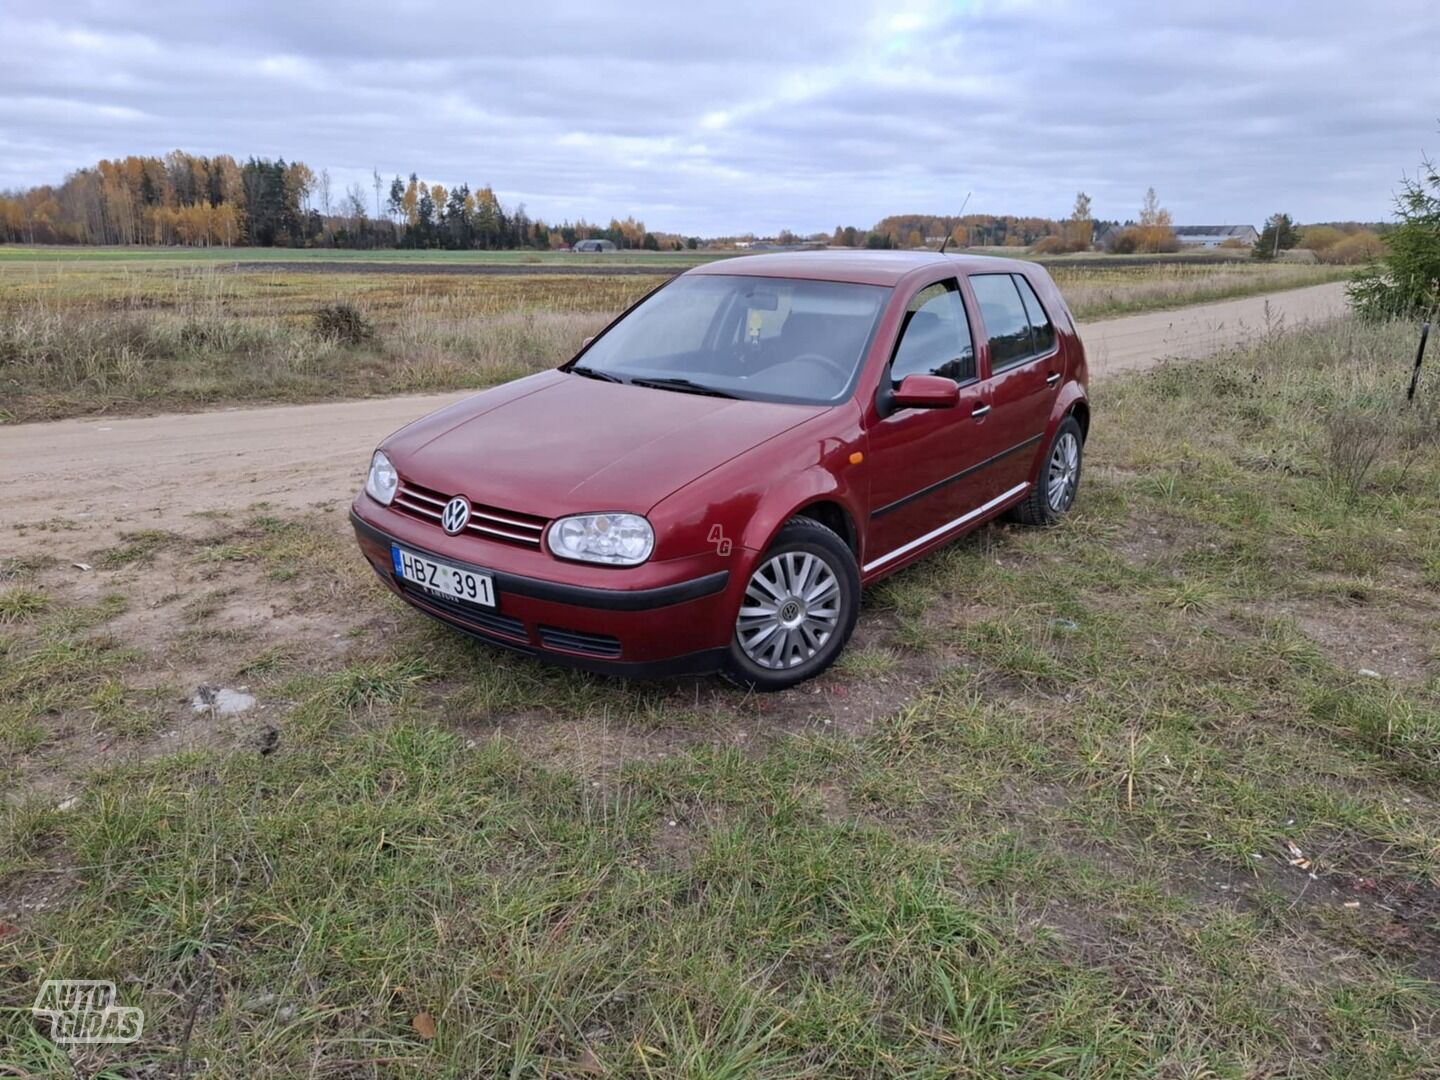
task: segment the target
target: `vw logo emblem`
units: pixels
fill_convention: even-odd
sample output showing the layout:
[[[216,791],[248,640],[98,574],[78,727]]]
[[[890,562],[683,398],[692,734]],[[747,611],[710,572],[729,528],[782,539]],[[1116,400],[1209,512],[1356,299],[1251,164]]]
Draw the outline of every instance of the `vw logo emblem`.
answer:
[[[456,496],[447,503],[442,513],[441,520],[442,527],[446,533],[453,536],[464,530],[469,520],[471,509],[470,502],[463,496]]]

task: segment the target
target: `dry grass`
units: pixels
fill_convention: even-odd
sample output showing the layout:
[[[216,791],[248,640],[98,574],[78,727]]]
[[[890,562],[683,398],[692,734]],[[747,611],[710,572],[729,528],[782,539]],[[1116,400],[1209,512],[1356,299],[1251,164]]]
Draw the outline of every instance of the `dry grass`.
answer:
[[[0,419],[22,421],[101,412],[189,408],[224,402],[298,401],[486,386],[563,361],[622,308],[657,283],[651,278],[435,278],[377,275],[229,275],[214,271],[86,272],[66,268],[43,275],[0,275],[0,384],[6,389]],[[350,311],[367,333],[327,331],[316,322],[325,312]]]
[[[1130,266],[1109,268],[1050,266],[1050,271],[1076,317],[1085,320],[1235,298],[1341,280],[1351,273],[1343,268],[1309,265],[1268,264],[1237,261],[1229,264]]]

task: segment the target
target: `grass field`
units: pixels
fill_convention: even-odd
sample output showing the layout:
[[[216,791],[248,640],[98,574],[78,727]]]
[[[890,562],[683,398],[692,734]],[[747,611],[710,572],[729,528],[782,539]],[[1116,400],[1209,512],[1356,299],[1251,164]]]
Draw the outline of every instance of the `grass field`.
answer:
[[[656,252],[629,250],[600,254],[542,251],[450,251],[426,249],[357,250],[322,248],[238,248],[34,246],[0,246],[0,268],[27,266],[78,266],[84,268],[100,265],[212,267],[245,262],[286,263],[354,263],[362,265],[373,263],[497,266],[543,265],[604,267],[641,265],[674,269],[711,261],[725,255],[706,252]]]
[[[232,273],[213,264],[232,250],[0,249],[0,423],[79,415],[187,409],[242,402],[291,402],[481,387],[563,361],[627,305],[696,259],[692,256],[639,256],[655,275],[473,275],[370,272],[367,258],[488,261],[530,258],[519,253],[382,252],[341,254],[354,268]],[[1344,268],[1196,261],[1180,265],[1056,266],[1054,275],[1081,320],[1253,294],[1338,279]],[[316,321],[321,308],[350,303],[365,322],[364,332],[346,340]],[[302,261],[337,253],[266,249],[264,256]]]
[[[264,508],[101,540],[71,569],[85,524],[58,520],[11,537],[34,555],[0,565],[0,1007],[0,1059],[17,1075],[337,1076],[936,1077],[1412,1077],[1440,1073],[1440,389],[1431,375],[1416,408],[1401,405],[1414,329],[1337,323],[1099,388],[1086,477],[1073,518],[1050,532],[991,526],[871,591],[845,662],[811,686],[781,696],[743,697],[707,681],[639,687],[555,671],[463,640],[391,601],[354,555],[338,505],[283,519]],[[141,1043],[65,1060],[27,1013],[45,977],[108,978],[148,1016]],[[200,681],[247,687],[261,707],[236,719],[192,713],[188,700]]]
[[[0,378],[5,385],[0,418],[19,421],[101,413],[188,409],[233,402],[294,402],[486,386],[556,364],[574,354],[585,336],[597,332],[620,310],[665,279],[651,276],[523,277],[420,276],[358,273],[230,274],[207,269],[164,272],[120,265],[9,274],[0,266]],[[343,303],[356,309],[364,323],[350,339],[328,332],[316,319],[322,308]]]

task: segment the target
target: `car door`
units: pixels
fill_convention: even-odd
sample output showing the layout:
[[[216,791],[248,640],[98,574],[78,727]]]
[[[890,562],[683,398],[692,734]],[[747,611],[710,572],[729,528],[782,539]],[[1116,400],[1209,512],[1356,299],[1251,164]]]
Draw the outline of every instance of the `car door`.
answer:
[[[1035,292],[1022,273],[971,274],[968,279],[984,329],[985,347],[982,361],[986,375],[984,386],[992,412],[989,420],[997,437],[995,451],[1000,456],[987,468],[983,494],[987,499],[998,497],[1028,482],[1044,436],[1063,375],[1055,328]]]
[[[931,374],[953,379],[959,388],[959,402],[953,409],[901,409],[876,419],[869,433],[871,461],[871,508],[865,569],[874,569],[943,534],[986,501],[978,493],[986,461],[995,451],[987,388],[979,381],[969,313],[957,280],[947,279],[924,286],[911,297],[882,384],[893,389],[909,374]]]

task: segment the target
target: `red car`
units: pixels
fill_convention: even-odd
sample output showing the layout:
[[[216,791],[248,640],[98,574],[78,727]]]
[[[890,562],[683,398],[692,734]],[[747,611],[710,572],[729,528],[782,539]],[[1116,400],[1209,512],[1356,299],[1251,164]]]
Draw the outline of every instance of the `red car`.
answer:
[[[855,626],[862,588],[1007,510],[1028,524],[1050,524],[1073,505],[1089,421],[1084,353],[1069,310],[1044,269],[1022,261],[925,253],[815,253],[740,257],[694,268],[646,296],[560,367],[488,390],[412,423],[381,443],[351,516],[362,550],[385,584],[418,609],[482,640],[587,669],[632,676],[716,671],[749,688],[779,690],[816,675],[834,661]]]

